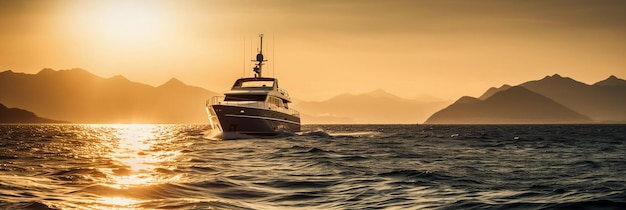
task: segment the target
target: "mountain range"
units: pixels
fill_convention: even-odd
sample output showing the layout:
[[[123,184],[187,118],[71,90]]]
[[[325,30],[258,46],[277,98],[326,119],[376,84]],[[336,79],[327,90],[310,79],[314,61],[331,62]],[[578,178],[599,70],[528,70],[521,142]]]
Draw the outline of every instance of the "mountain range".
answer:
[[[206,123],[207,119],[204,109],[205,102],[209,97],[218,94],[198,87],[189,86],[174,78],[162,85],[155,87],[130,81],[122,76],[116,76],[109,78],[98,77],[82,69],[58,70],[44,69],[36,74],[15,73],[9,70],[0,73],[0,102],[8,106],[25,109],[49,118],[67,121],[74,123]]]
[[[402,98],[389,93],[381,89],[378,89],[371,92],[360,94],[343,94],[336,96],[324,101],[312,101],[295,103],[294,106],[302,113],[307,113],[302,116],[302,121],[314,124],[323,123],[346,124],[354,123],[361,124],[365,123],[376,124],[413,124],[423,122],[431,113],[444,107],[448,103],[442,100],[438,101],[421,101]]]
[[[44,69],[36,74],[17,73],[9,70],[0,73],[0,102],[12,107],[19,107],[50,118],[79,123],[207,123],[204,101],[218,94],[202,88],[187,85],[174,78],[159,86],[155,87],[131,81],[121,76],[105,78],[94,75],[84,69],[55,70]],[[448,102],[430,100],[426,102],[398,97],[380,89],[369,93],[359,94],[343,94],[324,101],[308,101],[296,100],[292,107],[300,111],[303,124],[336,124],[359,123],[417,123],[423,121],[433,112],[444,107]]]
[[[540,80],[529,81],[516,86],[504,85],[498,88],[493,87],[487,90],[484,94],[477,98],[466,96],[462,97],[451,105],[435,113],[426,120],[426,124],[508,124],[531,123],[626,123],[626,81],[613,76],[591,85],[555,74],[551,76],[547,76]]]
[[[442,100],[418,100],[401,98],[380,89],[371,92],[359,94],[342,94],[323,101],[310,101],[296,100],[292,106],[301,113],[302,124],[344,124],[355,123],[362,124],[419,123],[424,121],[428,124],[490,124],[523,123],[626,123],[626,81],[613,76],[591,85],[583,83],[556,74],[542,79],[523,83],[515,86],[507,85],[489,88],[484,94],[477,98],[465,96],[445,108],[450,103]],[[157,87],[131,81],[121,76],[105,78],[94,75],[82,69],[58,70],[44,69],[36,74],[17,73],[9,70],[0,73],[0,103],[5,107],[14,107],[11,112],[27,112],[31,113],[17,116],[42,116],[46,118],[75,123],[207,123],[205,108],[205,101],[218,94],[202,88],[188,85],[174,78]],[[27,117],[31,123],[44,122]],[[0,118],[7,119],[9,115],[3,113]]]
[[[4,105],[0,103],[0,123],[64,123],[66,122],[42,118],[31,112],[22,109],[16,108],[9,108]]]

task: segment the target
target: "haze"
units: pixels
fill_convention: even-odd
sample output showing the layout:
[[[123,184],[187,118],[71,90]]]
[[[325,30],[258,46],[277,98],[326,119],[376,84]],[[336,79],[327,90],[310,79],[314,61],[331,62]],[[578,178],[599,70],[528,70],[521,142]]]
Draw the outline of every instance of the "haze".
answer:
[[[0,68],[33,74],[44,68],[65,69],[79,67],[104,77],[123,75],[131,80],[158,86],[174,76],[188,84],[219,92],[227,90],[236,77],[251,76],[250,60],[257,47],[257,33],[266,33],[265,55],[270,61],[267,65],[266,76],[277,76],[294,97],[304,100],[322,100],[343,93],[363,93],[381,88],[389,92],[407,98],[431,96],[451,101],[463,95],[478,96],[490,87],[505,84],[515,84],[557,73],[589,83],[614,75],[626,78],[626,1],[620,1],[415,1],[377,1],[373,0],[301,1],[280,0],[266,1],[114,1],[42,0],[10,1],[0,0]]]

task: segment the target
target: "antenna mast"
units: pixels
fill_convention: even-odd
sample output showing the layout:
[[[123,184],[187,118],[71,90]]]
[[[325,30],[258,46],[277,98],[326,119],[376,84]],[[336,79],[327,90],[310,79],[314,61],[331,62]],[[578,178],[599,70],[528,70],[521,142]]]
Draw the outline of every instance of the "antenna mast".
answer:
[[[242,78],[245,77],[246,60],[246,38],[244,34],[243,41],[243,53],[242,57],[243,55],[242,64]]]
[[[272,63],[272,77],[275,77],[275,65],[276,61],[275,60],[277,56],[275,54],[275,35],[273,35],[272,38],[272,56],[274,60]]]
[[[262,53],[263,45],[263,34],[261,34],[259,35],[260,39],[260,46],[258,54],[256,56],[256,60],[251,60],[257,62],[254,67],[253,70],[256,74],[255,73],[255,78],[258,77],[262,77],[262,65],[264,65],[263,61],[264,62],[268,60],[264,60],[264,57]]]

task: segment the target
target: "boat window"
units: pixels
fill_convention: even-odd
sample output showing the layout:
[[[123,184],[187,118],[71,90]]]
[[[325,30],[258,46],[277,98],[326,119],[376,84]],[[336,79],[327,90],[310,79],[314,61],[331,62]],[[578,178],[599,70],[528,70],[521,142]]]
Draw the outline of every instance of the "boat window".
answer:
[[[279,107],[284,107],[284,104],[282,100],[277,98],[276,97],[276,101]]]
[[[232,95],[234,94],[227,94],[225,97],[224,101],[265,101],[266,97],[266,95],[262,95],[240,94]]]
[[[269,104],[277,107],[284,107],[284,105],[281,99],[276,98],[274,97],[270,97],[268,101]]]
[[[246,81],[241,83],[241,87],[243,88],[254,87],[252,88],[261,87],[273,87],[274,82],[272,81]]]

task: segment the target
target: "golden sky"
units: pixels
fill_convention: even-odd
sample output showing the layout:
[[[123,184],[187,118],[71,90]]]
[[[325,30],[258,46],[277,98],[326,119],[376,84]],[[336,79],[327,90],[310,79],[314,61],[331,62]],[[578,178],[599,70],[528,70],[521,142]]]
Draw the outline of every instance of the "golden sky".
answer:
[[[626,1],[586,0],[541,1],[537,0],[474,0],[470,1],[450,0],[308,0],[304,1],[284,0],[186,0],[170,1],[148,0],[30,0],[14,1],[0,0],[0,70],[12,69],[17,72],[35,73],[44,68],[63,69],[82,68],[102,77],[122,75],[131,80],[158,86],[174,76],[186,83],[218,92],[226,91],[235,79],[252,72],[250,62],[257,47],[257,34],[265,33],[265,56],[270,60],[263,75],[279,77],[282,87],[288,89],[293,97],[306,100],[322,100],[343,93],[362,93],[381,88],[391,93],[408,98],[427,95],[445,99],[455,99],[463,95],[478,96],[491,86],[512,85],[558,73],[589,84],[613,75],[626,79]]]

